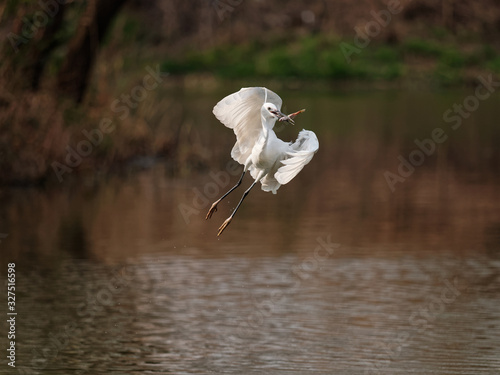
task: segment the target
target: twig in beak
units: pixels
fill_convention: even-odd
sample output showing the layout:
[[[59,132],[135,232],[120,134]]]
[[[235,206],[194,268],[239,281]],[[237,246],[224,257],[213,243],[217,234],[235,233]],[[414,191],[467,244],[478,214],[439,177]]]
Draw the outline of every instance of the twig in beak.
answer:
[[[303,110],[300,110],[291,114],[283,116],[284,117],[279,118],[279,121],[286,121],[292,124],[296,124],[295,123],[293,119],[299,114],[305,111],[305,109],[301,109]]]

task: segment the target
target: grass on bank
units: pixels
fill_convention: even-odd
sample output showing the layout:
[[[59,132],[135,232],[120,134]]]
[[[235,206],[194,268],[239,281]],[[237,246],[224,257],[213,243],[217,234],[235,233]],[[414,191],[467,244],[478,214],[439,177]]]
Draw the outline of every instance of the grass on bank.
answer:
[[[470,79],[471,71],[490,71],[500,74],[500,56],[492,46],[485,44],[460,45],[449,41],[429,40],[411,38],[396,44],[378,44],[373,42],[364,48],[357,48],[353,41],[333,39],[322,36],[308,36],[295,41],[278,40],[268,44],[256,41],[238,45],[224,45],[204,50],[192,50],[180,55],[167,57],[162,63],[162,71],[167,71],[171,74],[209,73],[218,78],[227,79],[259,77],[266,78],[294,78],[312,80],[342,80],[391,81],[412,77],[425,78],[429,82],[441,86],[451,86],[463,83]],[[348,58],[340,45],[348,46],[353,48]]]

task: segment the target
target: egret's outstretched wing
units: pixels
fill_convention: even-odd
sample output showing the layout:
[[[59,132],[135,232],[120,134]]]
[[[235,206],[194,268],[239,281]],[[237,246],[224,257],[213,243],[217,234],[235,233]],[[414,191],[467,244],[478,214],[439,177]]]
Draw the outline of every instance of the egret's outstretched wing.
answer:
[[[303,168],[306,165],[310,162],[313,157],[315,152],[319,149],[319,142],[314,132],[306,130],[301,130],[296,141],[288,147],[285,158],[281,162],[282,165],[277,171],[274,176],[280,184],[285,184],[292,180]]]
[[[240,163],[244,164],[257,140],[262,129],[261,114],[261,107],[266,101],[275,105],[280,111],[282,103],[281,98],[273,92],[263,87],[252,87],[248,88],[243,88],[238,92],[228,95],[215,105],[213,112],[217,119],[227,127],[232,129],[236,135],[237,141],[232,151],[231,156]]]

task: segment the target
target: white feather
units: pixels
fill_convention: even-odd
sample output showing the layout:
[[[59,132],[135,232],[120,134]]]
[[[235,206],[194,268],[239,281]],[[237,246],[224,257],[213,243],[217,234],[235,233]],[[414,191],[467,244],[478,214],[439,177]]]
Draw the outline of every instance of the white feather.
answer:
[[[243,165],[248,158],[254,146],[262,131],[261,108],[266,101],[274,104],[280,111],[282,103],[281,98],[273,92],[263,87],[252,87],[250,88],[243,88],[239,91],[227,96],[217,103],[213,109],[213,112],[216,118],[227,127],[233,129],[237,139],[231,153],[232,158]]]
[[[229,224],[249,191],[260,181],[262,190],[271,191],[275,194],[281,185],[289,182],[308,164],[319,147],[318,139],[312,131],[301,130],[295,143],[286,143],[279,139],[273,130],[275,124],[278,119],[291,119],[281,112],[282,99],[273,92],[263,87],[243,88],[243,89],[222,99],[213,109],[214,115],[227,127],[233,129],[237,139],[230,155],[238,162],[244,165],[243,173],[238,183],[220,198],[213,203],[207,214],[206,219],[210,218],[217,209],[218,203],[240,185],[245,173],[249,171],[254,180],[251,186],[246,190],[233,212],[220,227],[217,236],[221,234]]]
[[[280,97],[272,91],[262,87],[252,87],[250,88],[243,88],[238,92],[228,95],[218,103],[213,110],[214,115],[227,127],[233,129],[237,139],[231,153],[232,158],[247,168],[254,179],[260,179],[263,191],[272,191],[275,195],[280,186],[289,182],[310,162],[319,147],[319,142],[314,132],[306,130],[300,132],[296,141],[292,143],[286,143],[278,138],[272,129],[274,123],[277,119],[272,120],[272,125],[267,124],[261,114],[263,103],[273,103],[279,111],[283,102]],[[266,137],[264,134],[264,128],[271,126]]]
[[[314,132],[306,130],[302,130],[299,134],[297,140],[292,144],[290,144],[281,162],[282,166],[277,171],[274,175],[275,179],[282,185],[291,181],[303,168],[303,167],[309,163],[319,148],[319,142]]]

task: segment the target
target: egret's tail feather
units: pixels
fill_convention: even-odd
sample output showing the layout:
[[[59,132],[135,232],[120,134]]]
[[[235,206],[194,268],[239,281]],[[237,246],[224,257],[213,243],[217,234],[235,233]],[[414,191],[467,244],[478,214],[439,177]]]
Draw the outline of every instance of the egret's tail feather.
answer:
[[[266,192],[272,191],[273,194],[276,194],[278,189],[281,185],[273,176],[272,178],[269,174],[261,180],[262,190]]]

